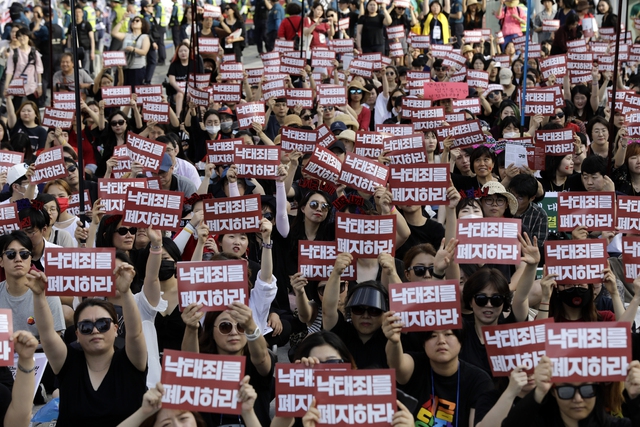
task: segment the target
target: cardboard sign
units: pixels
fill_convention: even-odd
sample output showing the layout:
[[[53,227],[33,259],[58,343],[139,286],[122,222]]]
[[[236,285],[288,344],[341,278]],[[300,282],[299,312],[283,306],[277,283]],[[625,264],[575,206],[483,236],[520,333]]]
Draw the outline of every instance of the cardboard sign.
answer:
[[[393,136],[402,136],[409,135],[413,133],[413,126],[409,124],[376,124],[376,132],[386,134]]]
[[[25,87],[25,83],[24,79],[20,78],[13,78],[10,83],[6,90],[7,95],[18,97],[25,97],[26,95]]]
[[[462,328],[462,322],[460,310],[461,302],[459,281],[448,280],[446,281],[434,281],[391,284],[389,288],[389,309],[396,312],[403,323],[403,331],[424,331]]]
[[[527,88],[525,96],[525,109],[524,107],[525,116],[533,116],[537,115],[548,116],[553,116],[555,113],[555,94],[551,91],[532,88]]]
[[[0,151],[0,173],[7,172],[9,168],[17,164],[23,163],[24,157],[24,153],[11,151]]]
[[[482,218],[480,219],[458,219],[457,237],[459,241],[456,258],[457,262],[461,264],[480,264],[488,262],[495,264],[520,264],[521,247],[518,238],[521,232],[521,219],[491,218]]]
[[[606,241],[599,239],[593,239],[589,240],[581,240],[545,241],[545,258],[548,274],[554,274],[558,275],[555,281],[559,284],[573,284],[600,283],[602,280],[602,271],[607,265],[607,260],[608,254],[606,250]]]
[[[48,182],[60,178],[65,178],[68,174],[63,157],[63,150],[62,146],[56,146],[41,152],[38,156],[35,163],[36,168],[35,172],[31,177],[31,184],[38,184]]]
[[[409,166],[404,164],[394,164],[390,165],[389,187],[393,195],[393,200],[396,205],[441,205],[448,204],[448,200],[446,195],[447,189],[450,185],[449,164],[429,164],[425,162],[421,164],[413,164]]]
[[[317,134],[315,130],[286,127],[282,127],[280,132],[281,140],[281,149],[288,152],[295,151],[299,151],[303,153],[313,153],[316,146]]]
[[[230,198],[208,199],[204,201],[204,220],[207,224],[211,233],[218,234],[247,233],[256,232],[260,232],[260,223],[262,216],[260,195],[250,195]]]
[[[313,152],[313,154],[309,161],[303,170],[304,173],[322,181],[328,181],[334,184],[337,184],[340,175],[342,163],[341,163],[339,158],[326,148],[318,145]]]
[[[234,164],[235,152],[236,146],[243,145],[243,138],[235,138],[237,139],[217,140],[207,140],[207,163],[212,163],[216,165],[229,165]]]
[[[252,123],[255,122],[263,126],[266,124],[265,117],[265,104],[262,102],[252,102],[250,103],[241,103],[236,106],[236,111],[239,129],[252,129]]]
[[[539,62],[540,68],[541,73],[544,80],[548,80],[548,78],[552,75],[556,76],[556,81],[560,81],[567,73],[567,60],[566,55],[558,55],[550,56],[544,59]]]
[[[169,409],[181,409],[189,411],[206,412],[212,412],[218,414],[224,414],[241,415],[241,403],[238,398],[239,384],[245,374],[246,356],[215,355],[185,352],[173,350],[164,350],[161,381],[166,392],[162,398],[162,407]]]
[[[0,235],[5,235],[22,228],[20,224],[16,203],[10,203],[8,204],[0,205]]]
[[[102,56],[103,62],[103,68],[122,67],[127,67],[126,53],[123,51],[104,51]]]
[[[546,325],[546,338],[545,347],[546,355],[553,361],[553,372],[550,380],[557,383],[574,382],[596,382],[625,381],[627,374],[627,367],[632,360],[631,347],[630,326],[629,322],[571,322],[569,323],[550,323]]]
[[[75,92],[53,92],[53,108],[60,110],[75,111],[76,107],[75,100]]]
[[[110,87],[102,87],[101,92],[104,103],[105,108],[114,107],[122,107],[129,106],[131,102],[131,98],[132,92],[131,86],[114,86]]]
[[[487,89],[489,84],[489,74],[488,72],[471,69],[467,70],[467,84],[472,87]]]
[[[133,227],[146,228],[150,225],[157,230],[175,231],[178,227],[181,217],[182,219],[183,194],[179,192],[128,187],[127,198],[124,205],[124,216],[121,224],[126,227]]]
[[[640,234],[640,197],[636,196],[624,196],[620,195],[616,197],[618,202],[617,217],[617,228],[619,232],[630,234]]]
[[[622,237],[622,259],[625,270],[625,279],[629,282],[633,282],[640,274],[640,236],[631,236],[627,235]]]
[[[469,86],[465,83],[435,82],[424,82],[424,98],[434,101],[444,99],[463,99],[467,97],[469,93]]]
[[[299,241],[298,271],[309,280],[318,280],[316,281],[328,280],[333,270],[338,253],[335,242],[311,241]],[[344,280],[350,280],[356,278],[355,265],[352,264],[346,268],[340,278]]]
[[[346,153],[346,157],[343,163],[340,176],[338,183],[370,194],[374,193],[377,187],[386,185],[389,173],[389,168],[377,162],[377,160],[371,160],[363,156],[360,156],[354,153]]]
[[[336,215],[336,235],[337,249],[339,253],[346,252],[350,253],[356,258],[376,258],[379,254],[384,252],[395,255],[396,226],[396,220],[395,215],[382,215],[376,216],[360,215],[338,212]]]
[[[545,319],[524,323],[483,326],[482,331],[491,369],[494,377],[509,377],[511,372],[518,366],[525,366],[528,373],[532,374],[535,367],[545,354],[546,326],[554,319]]]
[[[226,83],[224,84],[212,84],[212,98],[214,102],[229,103],[239,103],[242,98],[242,84],[238,83]]]
[[[397,406],[396,399],[396,386],[395,369],[374,369],[372,370],[344,371],[326,371],[314,370],[316,390],[314,394],[320,415],[319,427],[328,425],[342,427],[362,425],[369,427],[381,427],[390,425]]]
[[[558,204],[559,208],[558,212],[560,220],[558,230],[563,231],[570,232],[578,226],[585,226],[591,231],[615,231],[615,192],[592,193],[582,192],[560,192],[558,196]]]
[[[560,130],[536,130],[535,137],[536,144],[540,144],[544,146],[545,155],[558,156],[565,156],[569,154],[573,154],[575,150],[574,144],[573,131],[570,129],[564,129]]]
[[[170,121],[169,117],[170,115],[169,111],[170,107],[169,103],[155,103],[147,102],[143,104],[142,113],[142,117],[144,122],[154,121],[160,124],[168,124]]]
[[[102,296],[115,296],[116,292],[114,271],[115,267],[115,248],[49,248],[44,252],[48,279],[46,292],[48,296],[85,296],[89,297]]]
[[[73,119],[75,115],[75,111],[62,110],[58,110],[51,108],[46,107],[42,121],[42,126],[47,128],[51,128],[70,129],[73,124]]]
[[[287,102],[287,107],[292,108],[299,106],[304,109],[312,109],[314,104],[313,95],[313,89],[309,88],[285,88],[285,95]]]
[[[127,132],[127,145],[129,149],[129,155],[132,161],[140,163],[144,169],[156,173],[159,171],[166,148],[166,144],[142,137],[132,132]]]
[[[246,260],[221,260],[219,261],[177,262],[177,273],[179,300],[180,311],[193,303],[204,305],[201,311],[225,311],[232,302],[248,303],[248,274]]]
[[[80,216],[80,201],[79,192],[75,192],[70,195],[67,210],[71,215]],[[85,212],[90,212],[92,209],[92,202],[88,188],[84,190],[83,199],[84,205],[82,210]]]
[[[356,131],[356,139],[354,149],[355,154],[371,159],[377,160],[379,155],[384,151],[384,135],[376,132],[362,131]]]
[[[137,105],[142,105],[147,102],[156,103],[163,103],[163,96],[162,85],[145,85],[143,86],[135,86],[136,99]]]
[[[280,163],[281,147],[267,146],[249,146],[243,145],[235,147],[235,163],[237,167],[238,177],[250,178],[267,179],[273,180],[277,179],[277,169]]]
[[[98,196],[101,200],[104,207],[104,212],[109,215],[116,214],[123,214],[124,210],[124,205],[129,187],[147,188],[147,180],[143,178],[139,179],[104,179],[100,178],[98,181]]]
[[[13,341],[10,339],[13,334],[13,328],[12,309],[0,309],[0,366],[14,366],[14,350]]]
[[[347,97],[347,88],[343,86],[329,85],[322,85],[318,87],[318,105],[323,106],[342,106],[348,104]]]
[[[268,100],[272,98],[284,98],[286,95],[285,88],[285,84],[283,80],[279,79],[280,80],[275,80],[262,83],[261,88],[262,86],[262,92],[264,100]]]
[[[478,144],[483,144],[486,140],[485,136],[482,130],[479,120],[475,120],[466,122],[452,124],[449,129],[449,134],[454,137],[454,142],[452,148],[464,148]]]

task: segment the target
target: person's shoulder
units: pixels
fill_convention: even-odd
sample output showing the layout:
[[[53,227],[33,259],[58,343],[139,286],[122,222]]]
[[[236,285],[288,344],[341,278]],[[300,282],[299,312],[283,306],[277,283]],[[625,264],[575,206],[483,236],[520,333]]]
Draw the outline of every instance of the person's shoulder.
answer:
[[[472,364],[463,360],[460,360],[460,373],[462,378],[469,381],[469,384],[473,384],[475,386],[479,386],[484,385],[486,388],[487,384],[484,382],[491,384],[491,378],[488,373],[479,367]],[[491,388],[490,385],[487,390]]]

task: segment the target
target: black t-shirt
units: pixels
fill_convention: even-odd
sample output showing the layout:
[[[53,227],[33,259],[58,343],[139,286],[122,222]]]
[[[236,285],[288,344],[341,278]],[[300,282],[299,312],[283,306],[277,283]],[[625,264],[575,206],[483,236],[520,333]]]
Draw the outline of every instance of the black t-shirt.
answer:
[[[60,392],[60,412],[57,425],[63,427],[89,426],[96,427],[111,427],[116,426],[141,407],[143,396],[147,388],[146,383],[147,370],[139,371],[129,360],[124,349],[115,350],[108,372],[97,390],[93,389],[89,375],[84,351],[73,346],[67,345],[67,356],[63,366],[57,376]]]
[[[503,393],[499,390],[493,389],[481,395],[477,400],[475,408],[474,425],[482,421],[484,418],[498,401]],[[513,402],[512,407],[516,405],[521,399],[520,397],[516,397]]]
[[[409,381],[399,388],[418,400],[418,407],[414,414],[416,421],[416,426],[469,426],[470,409],[475,408],[479,396],[493,388],[493,384],[489,376],[480,369],[461,360],[458,372],[448,377],[441,376],[432,371],[429,359],[424,351],[409,354],[414,360],[414,371]],[[454,415],[450,422],[445,419]]]
[[[29,128],[25,126],[20,118],[18,118],[14,127],[10,131],[11,136],[20,133],[25,133],[29,138],[31,143],[32,149],[34,153],[38,150],[44,148],[46,143],[47,135],[47,131],[44,127],[40,126],[36,126],[32,128]]]
[[[331,331],[340,337],[347,347],[354,358],[356,365],[359,369],[388,368],[385,349],[387,340],[381,328],[373,334],[373,335],[365,344],[361,340],[356,329],[352,323],[347,321],[340,311],[338,313],[338,321]]]
[[[362,32],[361,43],[362,47],[367,47],[381,45],[385,43],[384,32],[384,27],[383,23],[384,19],[384,14],[378,13],[377,15],[372,17],[367,15],[365,16],[361,16],[358,21],[358,25],[363,25]]]
[[[434,246],[436,251],[439,249],[441,242],[445,235],[444,227],[439,223],[431,219],[427,219],[426,223],[421,226],[415,226],[408,224],[411,232],[410,236],[402,246],[396,250],[395,258],[403,259],[409,249],[419,244],[428,243]]]
[[[90,49],[91,45],[91,40],[89,34],[93,29],[90,23],[86,21],[84,21],[77,26],[79,45],[85,49]],[[71,28],[71,24],[68,28],[68,34],[70,34]]]
[[[162,353],[166,349],[181,350],[182,340],[186,326],[182,319],[178,304],[173,311],[168,315],[164,317],[161,313],[157,313],[154,322],[156,329],[159,352]]]
[[[478,181],[477,177],[473,176],[466,176],[455,173],[451,173],[451,179],[452,183],[459,192],[464,192],[467,198],[480,198],[480,192],[482,185]]]
[[[189,72],[189,64],[183,66],[179,59],[170,63],[169,69],[167,75],[173,75],[178,83],[183,81],[186,83]]]
[[[462,348],[459,355],[460,359],[485,371],[490,376],[492,376],[491,368],[485,346],[480,341],[475,330],[475,318],[472,316],[467,318],[463,318],[463,328],[464,330]],[[509,324],[516,323],[516,318],[512,310],[508,317],[500,315],[498,320],[498,324]]]

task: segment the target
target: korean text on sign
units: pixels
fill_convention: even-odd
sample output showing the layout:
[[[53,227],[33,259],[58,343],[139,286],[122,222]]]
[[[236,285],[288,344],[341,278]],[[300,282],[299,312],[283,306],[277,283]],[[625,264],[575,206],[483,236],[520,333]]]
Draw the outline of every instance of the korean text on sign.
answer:
[[[615,228],[615,193],[611,192],[590,193],[582,192],[560,192],[558,195],[558,214],[560,222],[558,229],[562,231],[572,232],[577,226],[583,226],[593,231],[613,231]]]
[[[256,232],[260,232],[260,221],[262,216],[260,195],[251,195],[231,198],[209,199],[204,201],[204,219],[212,233],[221,234],[227,234],[240,232],[245,233]]]
[[[114,277],[115,261],[115,248],[85,248],[81,249],[75,248],[49,248],[45,253],[45,260],[48,280],[46,294],[52,296],[115,296],[115,281]]]
[[[39,154],[35,162],[36,168],[35,172],[31,177],[31,184],[38,184],[51,181],[59,178],[63,178],[67,177],[68,173],[65,166],[63,158],[63,150],[62,146],[57,146],[44,151]]]
[[[456,259],[461,264],[474,263],[484,263],[490,261],[496,264],[518,264],[520,260],[520,244],[518,238],[521,231],[521,219],[500,219],[484,218],[482,219],[462,219],[458,221],[458,227],[457,236],[459,240]]]
[[[247,291],[247,263],[243,260],[223,260],[219,261],[177,262],[177,271],[179,302],[181,310],[192,303],[204,305],[202,311],[225,311],[232,302],[240,302],[246,305],[248,300]]]
[[[422,331],[448,329],[458,329],[462,327],[460,312],[460,294],[458,281],[434,281],[430,282],[418,282],[391,284],[389,288],[389,296],[390,310],[396,311],[404,325],[402,331]]]
[[[13,333],[12,316],[12,309],[0,309],[0,366],[14,366],[14,352],[13,341],[9,340]]]
[[[147,228],[151,224],[156,230],[163,230],[174,231],[177,227],[182,216],[183,198],[181,193],[162,190],[145,189],[129,187],[126,201],[125,202],[125,211],[122,226]]]
[[[376,216],[360,215],[344,213],[338,213],[336,216],[336,234],[337,248],[338,252],[350,252],[354,257],[367,258],[377,258],[378,255],[383,252],[394,255],[395,251],[396,229],[396,220],[395,215],[384,215]]]
[[[556,282],[560,284],[573,284],[600,283],[602,279],[602,271],[606,267],[608,255],[606,249],[606,243],[600,239],[595,240],[549,241],[545,241],[545,260],[548,274],[557,274]]]
[[[306,278],[310,280],[328,280],[333,270],[338,251],[335,242],[311,241],[299,241],[298,271]],[[351,265],[346,268],[341,276],[342,279],[355,279],[355,265]]]

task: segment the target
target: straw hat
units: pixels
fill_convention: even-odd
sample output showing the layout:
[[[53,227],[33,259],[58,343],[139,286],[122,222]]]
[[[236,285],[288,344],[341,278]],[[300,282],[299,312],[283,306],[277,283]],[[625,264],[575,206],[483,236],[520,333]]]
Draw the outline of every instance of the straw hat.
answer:
[[[508,200],[509,205],[509,209],[512,215],[517,214],[518,204],[517,200],[514,195],[507,191],[504,186],[500,183],[496,181],[488,181],[482,188],[481,190],[483,194],[487,191],[486,195],[492,195],[496,194],[500,195],[504,197]]]

